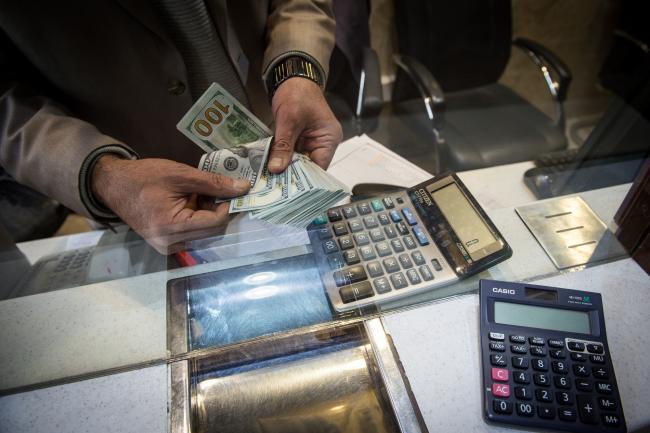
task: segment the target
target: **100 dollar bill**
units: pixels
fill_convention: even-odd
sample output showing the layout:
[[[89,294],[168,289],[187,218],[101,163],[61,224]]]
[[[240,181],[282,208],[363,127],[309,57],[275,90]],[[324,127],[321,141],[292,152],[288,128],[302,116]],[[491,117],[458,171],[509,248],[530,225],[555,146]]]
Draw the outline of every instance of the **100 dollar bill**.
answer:
[[[245,107],[217,83],[213,83],[196,102],[192,107],[183,117],[176,126],[179,131],[208,153],[221,149],[226,149],[272,136],[271,131]]]

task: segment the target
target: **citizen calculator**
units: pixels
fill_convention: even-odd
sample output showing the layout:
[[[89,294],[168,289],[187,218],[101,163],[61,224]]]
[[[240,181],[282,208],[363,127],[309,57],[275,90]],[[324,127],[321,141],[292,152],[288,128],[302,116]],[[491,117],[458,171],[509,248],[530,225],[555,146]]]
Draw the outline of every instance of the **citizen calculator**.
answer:
[[[482,271],[510,257],[512,253],[509,246],[475,199],[454,173],[439,176],[408,189],[329,209],[326,214],[316,218],[307,229],[323,283],[331,303],[336,311],[344,311],[375,304],[383,303],[420,292],[437,288]]]
[[[521,426],[533,429],[546,429],[590,433],[627,431],[606,335],[602,301],[598,293],[499,281],[480,280],[481,341],[484,394],[484,413],[488,421]]]

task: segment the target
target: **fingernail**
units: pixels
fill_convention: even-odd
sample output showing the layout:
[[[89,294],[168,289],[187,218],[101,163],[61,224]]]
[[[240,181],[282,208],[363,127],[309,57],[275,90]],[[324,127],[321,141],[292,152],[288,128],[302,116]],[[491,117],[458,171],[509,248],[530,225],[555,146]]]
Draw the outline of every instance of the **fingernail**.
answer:
[[[235,188],[240,189],[248,189],[250,186],[250,181],[243,179],[237,179],[239,180],[235,180],[234,183]]]
[[[270,159],[268,166],[269,170],[277,170],[282,168],[283,166],[283,159],[279,157],[274,157]]]

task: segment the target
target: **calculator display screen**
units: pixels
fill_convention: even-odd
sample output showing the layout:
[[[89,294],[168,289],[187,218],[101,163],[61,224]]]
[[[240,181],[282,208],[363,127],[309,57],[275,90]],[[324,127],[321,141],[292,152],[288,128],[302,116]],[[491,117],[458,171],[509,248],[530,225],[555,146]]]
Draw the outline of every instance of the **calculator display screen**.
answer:
[[[429,190],[433,199],[455,232],[470,256],[475,261],[480,259],[489,254],[486,247],[498,241],[459,188],[456,183],[451,183],[437,190]]]
[[[529,327],[586,334],[591,334],[590,316],[588,312],[554,308],[520,304],[508,302],[494,301],[494,322],[502,324]]]

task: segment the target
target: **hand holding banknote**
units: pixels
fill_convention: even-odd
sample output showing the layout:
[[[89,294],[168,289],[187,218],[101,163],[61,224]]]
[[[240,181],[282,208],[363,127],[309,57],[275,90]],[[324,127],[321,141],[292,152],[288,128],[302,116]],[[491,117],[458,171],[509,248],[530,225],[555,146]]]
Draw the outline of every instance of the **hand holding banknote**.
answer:
[[[315,83],[307,79],[297,77],[289,79],[279,86],[272,100],[272,108],[276,126],[274,139],[270,152],[268,168],[271,173],[278,173],[284,171],[292,159],[293,150],[306,153],[310,159],[323,169],[327,168],[342,137],[342,129],[327,103],[319,86]]]
[[[95,197],[114,212],[158,251],[163,254],[170,254],[183,247],[182,242],[215,234],[229,222],[228,203],[223,203],[217,206],[209,206],[210,210],[202,209],[197,198],[197,194],[213,197],[230,198],[244,194],[250,189],[250,182],[199,170],[195,168],[168,160],[160,159],[126,160],[107,154],[98,161],[93,172],[92,186]]]

